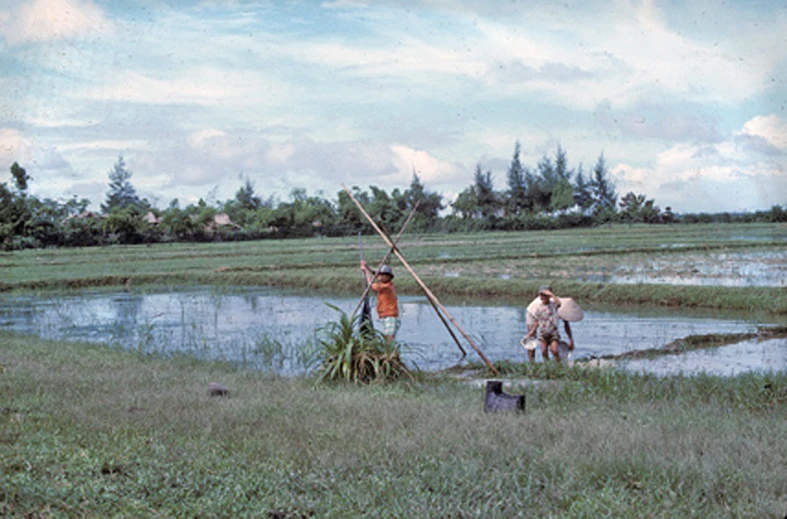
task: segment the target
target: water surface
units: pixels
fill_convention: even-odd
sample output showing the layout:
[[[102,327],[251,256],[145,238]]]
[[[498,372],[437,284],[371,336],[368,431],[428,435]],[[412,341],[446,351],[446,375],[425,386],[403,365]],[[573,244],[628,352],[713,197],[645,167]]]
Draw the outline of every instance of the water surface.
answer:
[[[356,306],[357,298],[332,298],[264,287],[219,289],[207,287],[192,287],[158,292],[92,291],[53,295],[0,297],[0,328],[53,339],[80,340],[110,344],[141,351],[171,354],[182,352],[206,358],[231,360],[285,373],[299,373],[309,369],[310,351],[314,349],[319,328],[340,316],[325,303],[333,304],[348,314]],[[676,339],[692,335],[754,332],[759,323],[741,318],[722,317],[706,312],[690,312],[678,309],[628,312],[586,308],[585,320],[572,326],[576,343],[575,360],[636,350],[660,347]],[[475,301],[455,301],[447,304],[449,312],[491,361],[527,359],[519,340],[526,331],[525,306],[497,305]],[[397,339],[403,344],[403,355],[407,363],[429,370],[446,368],[460,361],[461,353],[433,309],[423,297],[407,296],[400,298],[403,325]],[[743,358],[746,369],[785,369],[784,363],[772,362],[756,344],[741,344],[734,355],[736,362]],[[701,364],[712,354],[705,349],[690,360],[669,356],[657,363],[626,363],[635,369],[671,372],[664,365],[683,366]],[[470,345],[454,330],[471,361],[480,360]],[[725,357],[715,355],[712,364],[720,364]]]
[[[751,371],[787,371],[787,338],[779,338],[759,341],[755,340],[744,341],[736,344],[709,349],[691,351],[686,353],[655,358],[625,361],[620,366],[632,371],[640,371],[662,375],[682,373],[688,375],[701,373],[724,376],[732,376]]]

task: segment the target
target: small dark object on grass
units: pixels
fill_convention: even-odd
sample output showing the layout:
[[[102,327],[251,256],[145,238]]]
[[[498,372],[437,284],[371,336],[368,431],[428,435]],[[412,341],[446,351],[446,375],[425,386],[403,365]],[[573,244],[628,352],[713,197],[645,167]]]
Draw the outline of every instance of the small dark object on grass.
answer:
[[[502,392],[502,381],[487,381],[485,403],[484,408],[485,412],[512,411],[525,411],[525,395],[509,395]]]
[[[221,384],[215,382],[211,382],[208,386],[207,394],[212,397],[219,396],[229,396],[229,389]]]

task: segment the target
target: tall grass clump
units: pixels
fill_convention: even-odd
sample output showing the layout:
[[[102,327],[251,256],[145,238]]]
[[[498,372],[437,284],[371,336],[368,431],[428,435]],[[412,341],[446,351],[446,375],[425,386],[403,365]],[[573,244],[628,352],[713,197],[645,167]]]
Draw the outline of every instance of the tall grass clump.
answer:
[[[319,381],[338,381],[342,380],[355,383],[366,383],[392,381],[411,374],[401,359],[399,349],[395,342],[388,342],[383,334],[378,330],[360,330],[360,316],[351,317],[335,306],[327,305],[340,313],[339,319],[328,323],[318,330],[318,357],[320,365],[317,374]]]

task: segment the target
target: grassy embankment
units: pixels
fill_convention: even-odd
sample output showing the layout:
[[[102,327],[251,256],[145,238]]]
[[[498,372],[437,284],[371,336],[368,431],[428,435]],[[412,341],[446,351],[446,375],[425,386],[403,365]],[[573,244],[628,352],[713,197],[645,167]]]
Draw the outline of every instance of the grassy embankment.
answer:
[[[0,334],[0,515],[11,517],[446,517],[783,517],[787,509],[787,374],[747,375],[727,379],[708,376],[667,378],[537,365],[545,382],[525,390],[529,407],[525,414],[484,415],[482,389],[451,379],[421,374],[415,381],[383,386],[314,386],[310,380],[266,377],[223,364],[176,358],[167,360],[128,351]],[[230,398],[209,398],[204,390],[210,381],[220,381],[231,389]],[[521,375],[529,366],[503,366],[510,375]],[[517,391],[507,382],[505,391]]]
[[[533,293],[541,283],[552,283],[559,294],[568,294],[587,303],[697,307],[787,314],[787,294],[782,287],[737,288],[709,286],[604,283],[603,279],[621,268],[630,268],[658,258],[673,263],[668,274],[688,258],[710,258],[710,254],[770,253],[787,254],[787,227],[779,224],[746,225],[619,226],[590,229],[535,232],[407,236],[399,243],[407,261],[438,296],[517,298]],[[34,250],[0,254],[0,267],[4,275],[0,283],[0,291],[79,288],[103,286],[128,286],[196,284],[227,285],[265,285],[351,293],[358,292],[357,243],[356,237],[319,239],[199,244],[166,244],[97,248]],[[420,290],[395,257],[391,263],[398,272],[397,285],[402,293],[420,294]],[[378,236],[365,237],[366,258],[382,258],[386,248]]]

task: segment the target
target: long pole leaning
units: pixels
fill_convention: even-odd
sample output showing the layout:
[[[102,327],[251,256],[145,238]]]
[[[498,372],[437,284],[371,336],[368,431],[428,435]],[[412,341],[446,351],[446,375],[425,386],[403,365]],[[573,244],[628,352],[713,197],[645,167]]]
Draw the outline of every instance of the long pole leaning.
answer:
[[[438,316],[446,328],[448,332],[462,353],[462,356],[459,360],[460,363],[467,355],[466,350],[462,347],[461,343],[457,337],[444,316],[433,299],[427,294],[427,299],[436,312]]]
[[[426,291],[427,299],[436,312],[441,321],[452,338],[462,353],[460,361],[467,356],[467,352],[464,348],[440,310]],[[410,220],[415,213],[421,201],[417,201],[407,218],[397,236],[393,241],[393,245],[388,250],[375,272],[378,272],[387,261],[390,255],[397,249],[396,245],[404,232]],[[358,310],[372,285],[367,285],[363,294],[350,317],[352,318]]]
[[[410,221],[414,215],[421,201],[417,201],[396,237],[393,241],[394,246],[389,248],[379,265],[375,271],[378,272],[387,261],[390,256],[394,251],[396,245],[406,229]],[[427,295],[427,299],[430,303],[448,332],[462,353],[460,361],[468,355],[466,351],[452,329],[450,325],[432,299]],[[357,304],[351,315],[351,319],[354,317],[363,303],[372,285],[367,284],[361,298]]]
[[[499,374],[499,372],[470,337],[455,320],[448,311],[414,271],[406,260],[389,238],[378,226],[343,183],[342,186],[349,196],[373,227],[388,245],[397,257],[416,281],[425,293],[442,311],[445,315],[454,325],[470,344],[495,375]]]
[[[376,274],[386,263],[388,259],[393,252],[393,249],[402,236],[410,221],[414,215],[421,201],[418,201],[413,208],[404,222],[402,227],[394,240],[394,246],[390,248],[386,253],[375,271],[375,277],[376,279]],[[366,284],[365,289],[359,301],[355,307],[351,315],[351,319],[355,316],[361,305],[367,296],[371,288],[371,284]],[[360,241],[360,234],[359,239]]]

